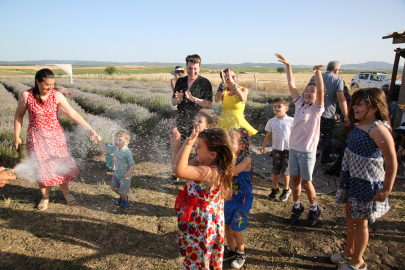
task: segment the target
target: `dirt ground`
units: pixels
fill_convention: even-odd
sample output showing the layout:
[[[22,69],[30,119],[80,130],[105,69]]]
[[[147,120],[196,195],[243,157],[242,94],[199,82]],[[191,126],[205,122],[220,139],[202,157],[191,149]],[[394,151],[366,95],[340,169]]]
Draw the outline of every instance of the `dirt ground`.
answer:
[[[138,154],[134,151],[136,164],[130,197],[130,206],[126,209],[117,208],[115,204],[116,195],[109,189],[112,172],[106,169],[103,157],[86,160],[76,159],[80,172],[75,182],[70,184],[71,193],[77,198],[77,205],[67,206],[59,187],[52,187],[50,195],[50,203],[47,211],[37,211],[36,207],[41,197],[36,185],[31,183],[18,180],[0,189],[0,269],[181,269],[182,260],[177,252],[177,221],[174,202],[179,189],[183,187],[185,181],[180,181],[173,184],[166,184],[166,179],[169,175],[170,166]],[[306,211],[297,226],[291,226],[288,221],[292,205],[291,198],[286,202],[272,202],[267,199],[272,182],[256,175],[253,179],[254,201],[245,235],[248,258],[243,269],[336,269],[329,259],[332,254],[339,252],[344,248],[345,236],[345,217],[343,207],[335,208],[334,195],[320,195],[318,200],[325,210],[321,219],[314,227],[309,228],[304,225]],[[390,198],[391,211],[371,226],[369,245],[364,256],[369,269],[405,269],[405,229],[404,218],[405,180],[397,180]],[[261,145],[264,136],[252,137],[252,144]],[[231,269],[230,262],[226,262],[223,269]],[[304,192],[302,201],[308,205]]]

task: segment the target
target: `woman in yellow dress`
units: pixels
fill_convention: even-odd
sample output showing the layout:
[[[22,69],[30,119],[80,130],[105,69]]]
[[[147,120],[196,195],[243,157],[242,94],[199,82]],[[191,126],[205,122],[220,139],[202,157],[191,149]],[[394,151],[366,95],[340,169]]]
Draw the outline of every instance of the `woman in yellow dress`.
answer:
[[[244,111],[249,91],[247,88],[239,86],[237,83],[237,78],[234,70],[229,67],[228,69],[222,70],[220,74],[222,81],[215,96],[215,102],[219,103],[222,99],[222,111],[218,119],[218,126],[223,129],[229,132],[230,128],[234,126],[239,126],[245,128],[248,132],[250,136],[254,135],[258,132],[244,119]]]

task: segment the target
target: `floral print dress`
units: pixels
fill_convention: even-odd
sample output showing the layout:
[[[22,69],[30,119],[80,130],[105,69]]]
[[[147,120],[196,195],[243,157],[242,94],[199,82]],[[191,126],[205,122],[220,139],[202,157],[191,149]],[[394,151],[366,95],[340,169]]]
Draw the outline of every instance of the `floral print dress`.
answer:
[[[211,269],[222,269],[222,263],[224,247],[224,203],[221,198],[221,186],[215,187],[208,187],[198,181],[187,180],[185,187],[179,193],[183,192],[187,198],[192,198],[204,204],[203,206],[190,202],[192,199],[187,200],[186,206],[179,209],[181,209],[178,213],[178,235],[179,251],[182,256],[184,256],[183,269]],[[183,220],[188,218],[188,221]]]
[[[33,88],[28,91],[27,107],[29,115],[29,122],[26,143],[26,147],[30,162],[35,165],[37,172],[35,173],[37,182],[45,186],[50,186],[69,182],[75,180],[78,170],[75,162],[69,154],[63,130],[59,122],[57,114],[58,108],[55,95],[56,90],[52,90],[49,94],[43,105],[36,100],[33,94]]]

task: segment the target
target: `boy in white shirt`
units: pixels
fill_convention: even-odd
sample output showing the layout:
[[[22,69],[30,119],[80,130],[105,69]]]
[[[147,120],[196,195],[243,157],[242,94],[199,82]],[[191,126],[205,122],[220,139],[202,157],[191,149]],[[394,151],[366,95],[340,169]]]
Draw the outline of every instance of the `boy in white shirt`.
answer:
[[[289,108],[290,102],[287,98],[279,97],[274,100],[273,110],[276,116],[270,119],[267,124],[265,130],[268,132],[261,147],[260,152],[264,153],[266,146],[272,138],[273,158],[272,178],[273,186],[271,194],[269,194],[269,200],[274,201],[277,195],[280,191],[278,184],[279,176],[280,172],[283,176],[284,188],[282,193],[279,197],[280,201],[286,201],[288,198],[291,192],[289,185],[290,180],[289,171],[289,143],[292,125],[293,125],[294,118],[287,115],[286,114]]]

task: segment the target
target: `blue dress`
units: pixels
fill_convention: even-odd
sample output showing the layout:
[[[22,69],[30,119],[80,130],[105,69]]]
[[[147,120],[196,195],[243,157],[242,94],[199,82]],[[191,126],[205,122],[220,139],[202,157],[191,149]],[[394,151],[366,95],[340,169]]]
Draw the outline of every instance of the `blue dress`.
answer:
[[[340,176],[340,181],[338,190],[336,194],[336,207],[342,204],[350,203],[350,217],[358,219],[366,219],[372,222],[386,213],[389,209],[388,198],[383,202],[374,201],[373,198],[378,190],[382,188],[385,177],[384,165],[384,161],[380,150],[374,141],[369,135],[370,130],[375,126],[381,124],[389,128],[388,122],[377,120],[367,132],[356,127],[348,134],[348,144],[344,154]]]

